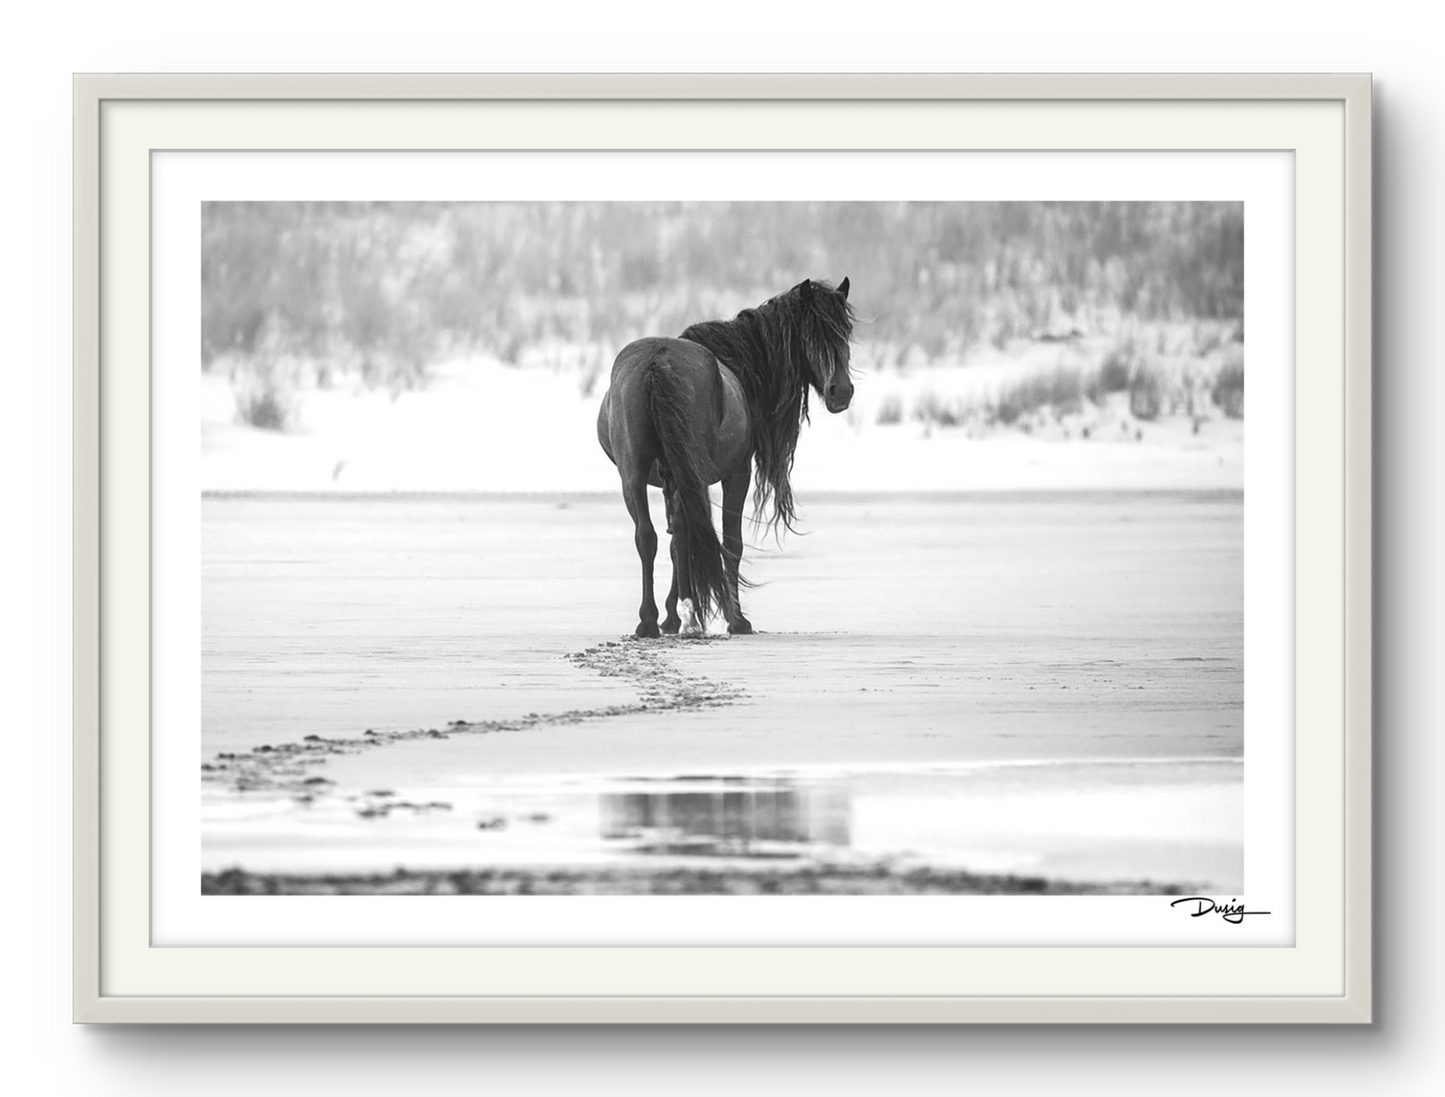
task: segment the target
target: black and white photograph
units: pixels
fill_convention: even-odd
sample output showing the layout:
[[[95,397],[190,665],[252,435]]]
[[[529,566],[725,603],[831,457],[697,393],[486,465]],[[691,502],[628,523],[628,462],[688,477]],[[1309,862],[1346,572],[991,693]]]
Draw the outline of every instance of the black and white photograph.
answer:
[[[1370,1021],[1369,76],[1347,76],[721,78],[714,80],[87,76],[77,79],[77,582],[76,896],[78,1020],[777,1023]]]
[[[199,345],[188,348],[197,403],[200,588],[199,891],[208,896],[619,896],[1141,896],[1239,900],[1245,889],[1245,479],[1246,379],[1245,202],[1200,200],[782,201],[205,201],[199,212]]]

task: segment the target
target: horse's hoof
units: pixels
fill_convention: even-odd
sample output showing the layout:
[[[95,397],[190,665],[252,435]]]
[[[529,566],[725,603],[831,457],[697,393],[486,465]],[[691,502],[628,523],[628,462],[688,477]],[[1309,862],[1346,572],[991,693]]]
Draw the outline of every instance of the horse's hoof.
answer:
[[[635,638],[657,638],[659,635],[659,630],[656,623],[641,622],[637,627],[634,634]]]
[[[750,622],[745,618],[740,617],[734,622],[729,623],[728,628],[729,633],[735,635],[743,635],[752,634],[754,630]]]
[[[678,633],[681,627],[681,622],[680,618],[674,616],[666,619],[661,623],[661,632],[668,634],[674,634]]]

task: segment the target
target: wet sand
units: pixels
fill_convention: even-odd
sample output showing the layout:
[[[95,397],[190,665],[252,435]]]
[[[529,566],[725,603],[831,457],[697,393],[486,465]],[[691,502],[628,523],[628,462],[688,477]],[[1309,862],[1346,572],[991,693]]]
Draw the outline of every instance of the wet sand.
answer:
[[[621,639],[635,621],[637,566],[624,509],[614,498],[212,498],[204,501],[203,864],[212,891],[226,869],[236,892],[316,889],[322,879],[387,880],[397,867],[419,874],[414,891],[457,889],[454,876],[506,890],[551,878],[563,890],[993,890],[1086,887],[1155,891],[1183,882],[1235,887],[1242,876],[1242,505],[1238,492],[804,498],[809,534],[747,555],[758,587],[745,600],[759,636],[642,642]],[[627,826],[607,828],[616,803],[653,804]],[[832,831],[812,819],[820,802],[832,803]]]

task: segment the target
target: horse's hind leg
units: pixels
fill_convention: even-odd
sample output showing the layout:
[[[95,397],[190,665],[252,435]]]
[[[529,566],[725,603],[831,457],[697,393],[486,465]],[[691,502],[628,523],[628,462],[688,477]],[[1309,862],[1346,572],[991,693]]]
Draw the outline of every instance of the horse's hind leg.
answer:
[[[672,568],[671,585],[665,601],[666,616],[661,624],[661,632],[668,634],[677,634],[682,626],[677,610],[679,595],[679,567],[678,558],[679,538],[672,536],[670,542]],[[664,488],[664,496],[668,519],[667,528],[669,535],[673,534],[673,505],[671,492]]]
[[[642,598],[635,635],[640,638],[654,638],[659,636],[658,613],[654,593],[654,564],[657,545],[657,536],[649,513],[646,475],[623,480],[624,500],[635,527],[635,544],[641,564],[642,578]]]
[[[739,589],[739,572],[743,546],[741,533],[742,513],[750,480],[749,463],[745,462],[742,470],[723,478],[723,506],[722,510],[723,546],[727,580],[731,586],[732,600],[737,615],[728,621],[728,631],[733,634],[749,634],[753,632],[752,625],[742,613],[740,606]]]
[[[681,629],[681,620],[677,608],[679,599],[677,549],[674,540],[671,554],[673,566],[671,584],[670,588],[665,600],[666,615],[660,626],[663,633],[675,634]]]

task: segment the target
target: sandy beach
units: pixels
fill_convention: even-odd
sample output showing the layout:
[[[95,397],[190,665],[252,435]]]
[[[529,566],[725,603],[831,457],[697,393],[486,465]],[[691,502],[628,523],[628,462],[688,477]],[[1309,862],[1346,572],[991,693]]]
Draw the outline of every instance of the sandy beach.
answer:
[[[203,502],[203,884],[208,891],[815,891],[1170,891],[1182,886],[1239,887],[1242,879],[1242,495],[1232,492],[992,492],[918,496],[804,495],[805,535],[750,550],[748,611],[760,635],[642,642],[623,639],[635,619],[636,561],[624,508],[611,496],[217,496]],[[906,546],[910,568],[889,566]]]

